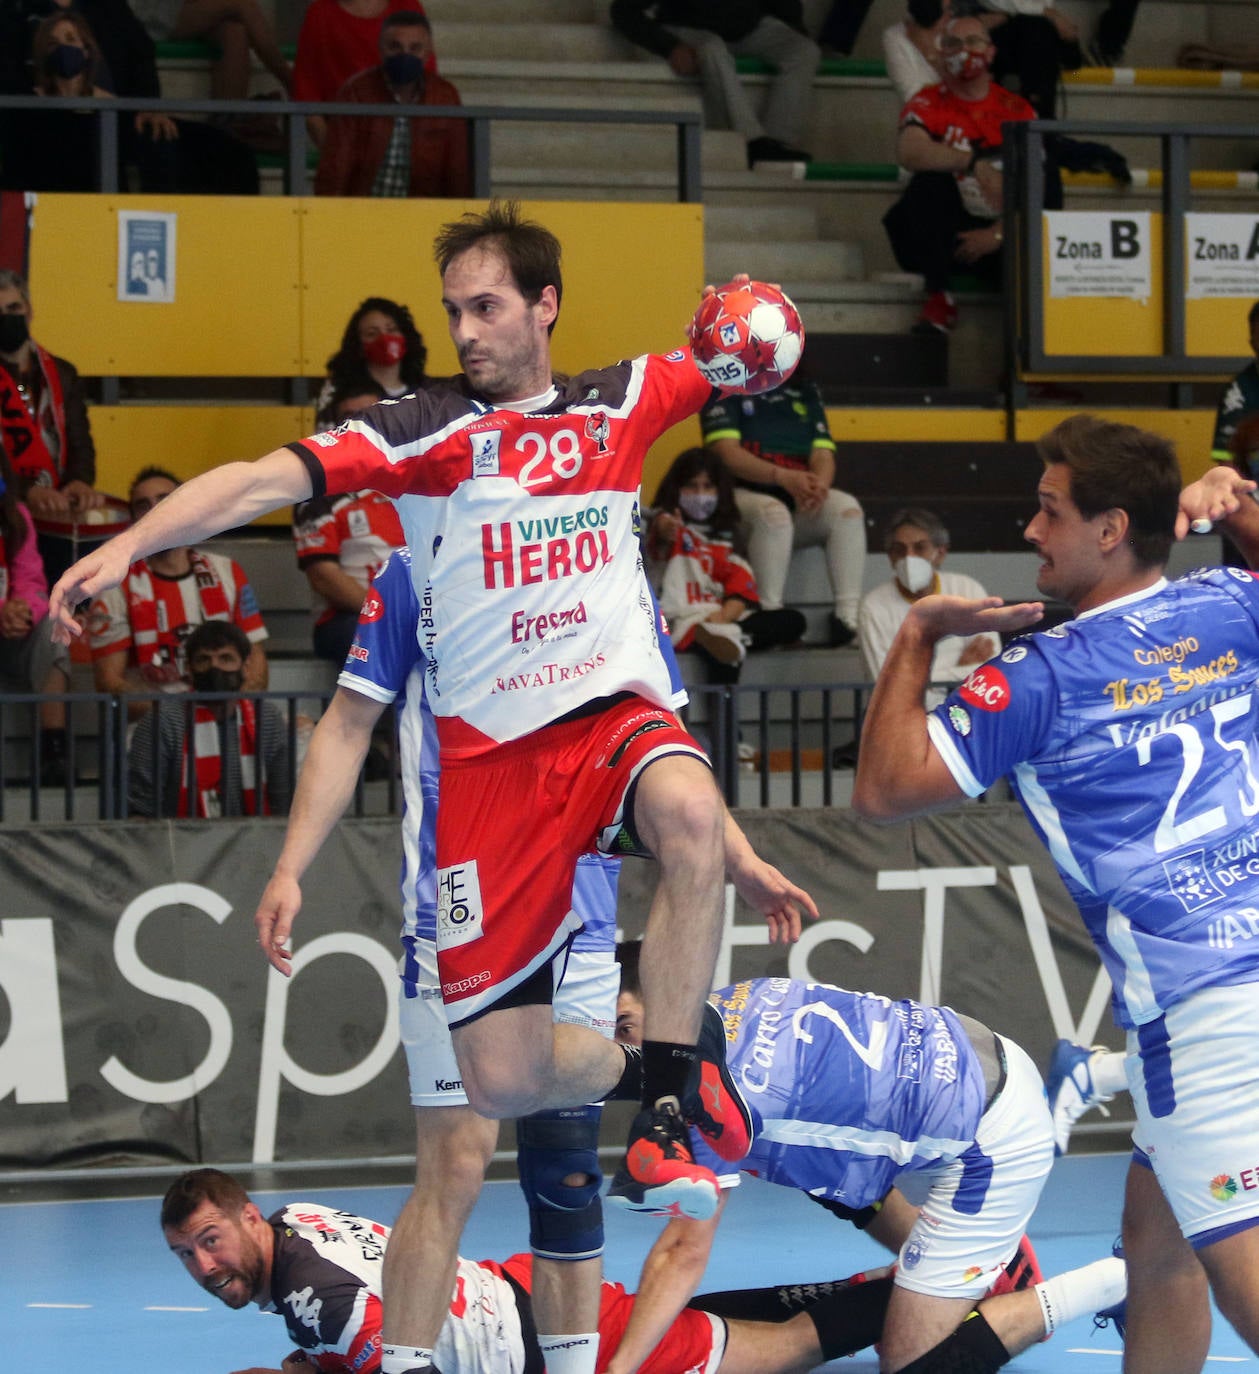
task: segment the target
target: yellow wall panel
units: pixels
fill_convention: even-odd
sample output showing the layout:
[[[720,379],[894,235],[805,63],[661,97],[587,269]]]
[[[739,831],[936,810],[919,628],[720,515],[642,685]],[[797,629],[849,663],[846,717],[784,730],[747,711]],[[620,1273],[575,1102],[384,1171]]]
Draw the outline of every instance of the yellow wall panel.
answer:
[[[1202,475],[1210,465],[1209,453],[1214,426],[1215,412],[1206,410],[1175,410],[1099,409],[1088,412],[1106,420],[1134,425],[1164,436],[1175,444],[1185,481],[1191,481]],[[1079,412],[1073,410],[1036,410],[1020,411],[1016,418],[1016,438],[1022,441],[1034,441],[1061,421]]]
[[[97,487],[124,498],[135,474],[143,467],[154,463],[185,479],[225,462],[256,458],[312,431],[313,419],[310,408],[235,406],[95,406],[88,413],[97,450]],[[270,524],[288,524],[288,507],[257,522]]]
[[[1254,302],[1250,299],[1232,298],[1186,299],[1186,351],[1189,356],[1210,357],[1245,357],[1248,351],[1249,329],[1247,315]]]
[[[1003,411],[990,409],[938,409],[925,407],[899,408],[828,409],[827,414],[832,435],[838,444],[847,441],[903,441],[998,442],[1005,439],[1005,416]]]
[[[1049,295],[1050,248],[1048,220],[1043,225],[1044,315],[1044,352],[1050,355],[1157,357],[1163,352],[1162,216],[1150,214],[1151,294],[1147,302],[1118,298],[1087,297],[1053,298]]]
[[[90,375],[213,376],[285,376],[299,373],[301,292],[297,202],[268,197],[40,195],[36,206],[31,251],[31,284],[35,315],[33,330],[40,342]],[[122,209],[177,213],[176,300],[169,304],[117,300],[117,211]]]
[[[564,296],[554,335],[553,360],[559,371],[577,372],[649,351],[664,352],[684,342],[684,330],[703,288],[703,212],[697,205],[547,202],[525,203],[524,212],[557,234],[563,246]],[[349,313],[368,295],[383,295],[408,304],[429,349],[429,372],[438,376],[455,373],[458,364],[440,301],[440,282],[431,251],[437,229],[466,211],[484,209],[484,202],[309,199],[301,202],[304,278],[304,375],[316,375],[338,345]]]

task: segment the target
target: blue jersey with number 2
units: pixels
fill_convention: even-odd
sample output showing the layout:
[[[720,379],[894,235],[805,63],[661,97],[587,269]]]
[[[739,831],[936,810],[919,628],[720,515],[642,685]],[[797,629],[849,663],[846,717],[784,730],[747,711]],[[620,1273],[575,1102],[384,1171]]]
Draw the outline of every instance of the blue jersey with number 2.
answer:
[[[973,1142],[986,1103],[982,1070],[964,1030],[951,1010],[783,978],[744,981],[713,994],[726,1029],[728,1066],[753,1113],[755,1132],[751,1150],[738,1169],[860,1209],[883,1197],[901,1171],[972,1156],[976,1167],[964,1173],[974,1186],[959,1188],[958,1209],[979,1209],[991,1170]],[[720,1174],[729,1170],[692,1131],[696,1157]]]
[[[1208,569],[1109,603],[1053,630],[1019,639],[955,690],[929,720],[930,737],[961,788],[973,796],[1007,773],[1086,923],[1115,987],[1115,1016],[1127,1029],[1147,1023],[1198,988],[1259,980],[1259,744],[1256,709],[1259,680],[1259,580],[1241,569]]]

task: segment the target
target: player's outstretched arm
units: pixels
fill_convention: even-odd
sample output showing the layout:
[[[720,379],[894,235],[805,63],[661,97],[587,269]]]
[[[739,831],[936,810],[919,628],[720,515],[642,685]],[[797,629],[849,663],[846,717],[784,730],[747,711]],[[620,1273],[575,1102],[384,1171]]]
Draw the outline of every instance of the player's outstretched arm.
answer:
[[[762,913],[768,923],[770,944],[790,944],[799,940],[804,917],[815,921],[819,915],[815,902],[806,891],[792,883],[777,868],[758,857],[746,836],[727,810],[724,836],[727,875],[744,901]]]
[[[50,614],[56,623],[55,637],[64,644],[83,631],[72,615],[76,604],[120,584],[132,563],[154,552],[194,543],[212,534],[245,524],[276,508],[309,498],[312,492],[311,480],[303,462],[289,449],[279,449],[251,463],[227,463],[185,482],[134,524],[74,564],[56,584],[50,598]]]
[[[382,703],[341,686],[312,734],[290,809],[283,847],[254,917],[259,945],[273,967],[287,976],[291,971],[290,933],[302,903],[300,879],[350,802],[370,744],[373,730],[384,708]]]
[[[656,1347],[697,1290],[707,1264],[717,1226],[725,1206],[727,1192],[722,1192],[715,1214],[704,1222],[676,1216],[667,1223],[645,1259],[630,1318],[618,1347],[607,1367],[606,1374],[633,1374]]]
[[[1245,478],[1231,465],[1220,464],[1182,490],[1176,525],[1176,537],[1183,538],[1189,533],[1206,533],[1219,524],[1240,549],[1251,569],[1259,565],[1259,504],[1249,497],[1256,491],[1256,483]]]
[[[1042,616],[1040,603],[1025,603],[1007,608],[995,597],[975,599],[946,596],[930,596],[914,603],[897,633],[876,683],[863,727],[852,804],[860,814],[871,820],[892,821],[959,800],[964,795],[929,739],[924,701],[935,646],[942,637],[1026,628]]]

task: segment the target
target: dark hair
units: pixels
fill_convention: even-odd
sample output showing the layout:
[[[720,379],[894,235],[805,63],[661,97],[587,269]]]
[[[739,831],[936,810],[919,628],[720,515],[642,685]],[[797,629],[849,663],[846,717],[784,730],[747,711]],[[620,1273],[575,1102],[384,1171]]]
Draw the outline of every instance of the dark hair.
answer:
[[[169,1187],[163,1200],[160,1213],[160,1224],[163,1229],[181,1227],[202,1204],[209,1202],[226,1215],[237,1217],[251,1201],[244,1187],[233,1177],[214,1168],[199,1168],[181,1174]]]
[[[358,335],[358,324],[367,313],[378,312],[392,318],[407,343],[399,367],[400,378],[409,389],[413,390],[424,382],[427,351],[408,306],[383,297],[369,297],[360,303],[350,317],[344,331],[338,350],[328,358],[326,367],[334,392],[351,394],[379,389],[367,366]]]
[[[913,525],[923,530],[936,546],[947,548],[950,542],[948,531],[939,516],[925,508],[915,507],[903,507],[895,511],[884,527],[883,546],[885,552],[890,551],[894,532],[903,525]]]
[[[711,449],[693,446],[679,454],[674,460],[658,485],[653,502],[655,509],[671,513],[678,507],[681,488],[702,472],[707,474],[717,488],[718,504],[708,523],[713,530],[732,536],[738,531],[740,523],[739,511],[735,501],[733,484],[723,463]]]
[[[516,287],[528,303],[536,304],[546,286],[555,287],[557,311],[562,298],[561,245],[556,236],[539,223],[522,218],[519,201],[493,199],[484,212],[467,212],[458,220],[443,225],[434,242],[434,257],[443,276],[454,259],[475,248],[493,248],[502,254]]]
[[[16,479],[4,449],[0,446],[0,475],[6,487],[0,501],[0,529],[4,542],[5,560],[11,568],[15,556],[25,545],[32,532],[22,516]]]
[[[316,413],[316,427],[321,429],[337,426],[345,419],[339,412],[340,407],[348,398],[366,394],[374,395],[377,401],[384,398],[384,392],[369,376],[367,381],[357,384],[334,387],[323,406]]]
[[[249,658],[253,646],[246,632],[234,622],[222,620],[207,620],[196,626],[188,636],[183,645],[186,660],[189,664],[196,653],[205,650],[211,651],[228,647],[236,649],[243,662]]]
[[[623,941],[616,946],[615,955],[621,973],[620,992],[630,994],[641,998],[642,994],[639,968],[642,944],[641,940]]]
[[[1254,325],[1259,318],[1259,301],[1257,301],[1250,307],[1247,318],[1250,325]]]
[[[34,71],[36,89],[44,95],[56,94],[55,80],[46,71],[47,60],[54,46],[52,31],[61,22],[70,21],[89,54],[87,64],[81,74],[89,94],[94,86],[101,55],[99,45],[85,16],[75,9],[55,9],[36,27],[31,44],[31,60]]]
[[[1037,442],[1038,453],[1045,465],[1062,464],[1069,468],[1071,498],[1083,517],[1090,521],[1110,509],[1123,509],[1129,520],[1128,542],[1138,563],[1144,567],[1161,566],[1167,562],[1174,539],[1182,479],[1173,444],[1163,437],[1137,428],[1081,414],[1062,421]]]
[[[386,16],[381,25],[381,33],[388,29],[394,28],[419,26],[427,30],[431,36],[432,30],[431,23],[425,14],[415,10],[396,10]]]
[[[168,470],[156,465],[150,465],[141,469],[133,478],[128,489],[128,504],[132,500],[135,489],[142,483],[146,481],[159,478],[168,480],[176,486],[182,485],[181,479]]]
[[[908,14],[915,23],[924,28],[929,28],[935,25],[943,15],[943,0],[908,0],[907,7]]]

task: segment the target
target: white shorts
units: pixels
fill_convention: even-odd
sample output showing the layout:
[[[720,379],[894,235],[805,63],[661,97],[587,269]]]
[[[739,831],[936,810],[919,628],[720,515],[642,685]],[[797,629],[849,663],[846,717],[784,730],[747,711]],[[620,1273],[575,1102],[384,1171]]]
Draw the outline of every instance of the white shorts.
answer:
[[[419,996],[407,997],[400,987],[399,1005],[401,1038],[406,1054],[412,1106],[463,1106],[467,1103],[441,996],[434,942],[416,939],[414,946]],[[556,988],[553,1007],[555,1021],[593,1027],[610,1040],[614,1034],[620,974],[613,949],[597,951],[573,951],[555,961]]]
[[[1136,1115],[1133,1137],[1139,1159],[1153,1170],[1184,1235],[1197,1246],[1208,1244],[1259,1220],[1259,989],[1254,982],[1197,990],[1155,1022],[1128,1033],[1126,1071]]]
[[[999,1096],[981,1118],[975,1139],[980,1167],[966,1156],[937,1168],[915,1173],[931,1178],[931,1186],[919,1216],[900,1253],[894,1283],[911,1291],[944,1298],[982,1298],[1014,1253],[1035,1207],[1054,1158],[1052,1124],[1039,1071],[1025,1052],[1011,1040],[999,1036],[1006,1057],[1007,1077]],[[982,1189],[985,1160],[992,1166],[986,1189]]]

